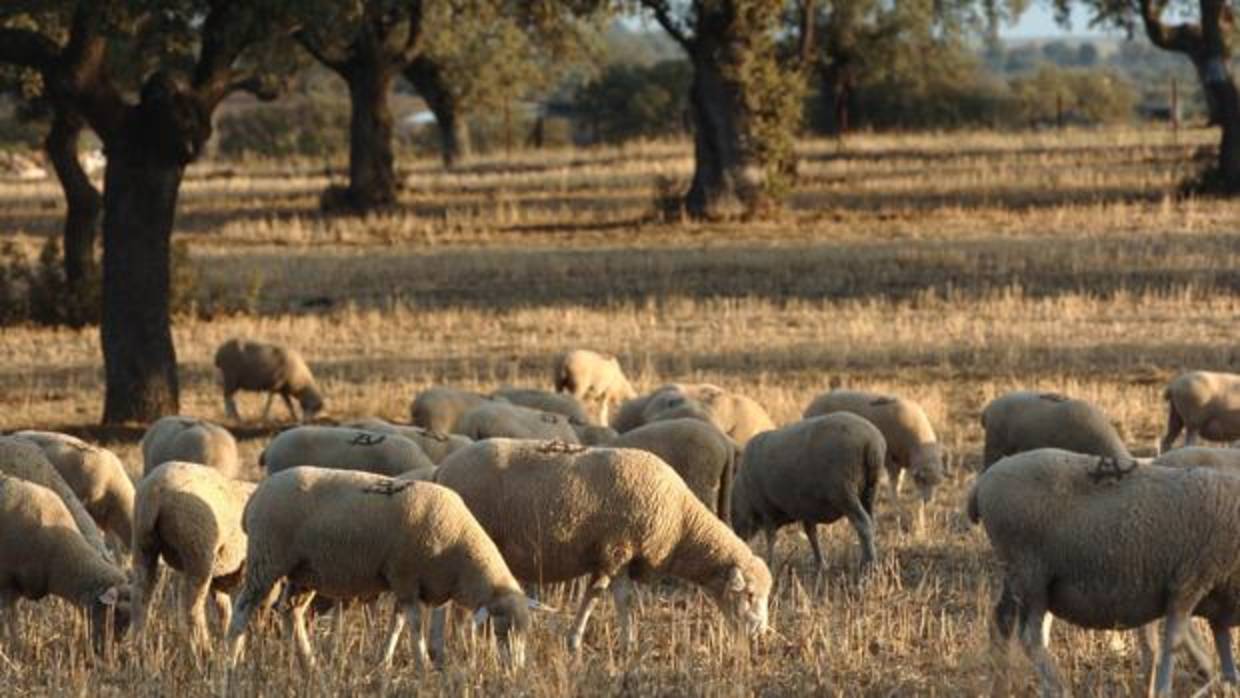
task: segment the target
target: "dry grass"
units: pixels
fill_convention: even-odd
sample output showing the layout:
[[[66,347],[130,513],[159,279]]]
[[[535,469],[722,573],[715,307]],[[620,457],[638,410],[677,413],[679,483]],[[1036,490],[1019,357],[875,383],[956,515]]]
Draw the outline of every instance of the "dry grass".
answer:
[[[969,134],[864,137],[806,144],[801,185],[781,219],[767,223],[658,224],[651,217],[656,177],[686,177],[691,164],[683,144],[651,144],[616,150],[524,154],[482,161],[448,175],[421,161],[408,169],[407,211],[360,221],[320,217],[311,208],[327,177],[320,162],[196,167],[186,187],[181,224],[209,290],[217,296],[256,293],[258,315],[180,320],[175,328],[186,413],[224,417],[210,362],[215,345],[234,334],[255,335],[300,346],[322,378],[333,414],[404,417],[413,393],[436,382],[484,388],[503,383],[549,385],[549,358],[566,347],[587,346],[617,353],[643,388],[674,379],[713,381],[749,393],[785,423],[833,382],[906,394],[922,402],[952,454],[953,475],[936,500],[924,535],[910,531],[911,502],[878,501],[882,571],[863,585],[853,577],[856,543],[846,524],[831,526],[826,537],[831,569],[815,580],[805,542],[788,532],[781,541],[772,619],[780,635],[750,648],[723,635],[711,605],[696,590],[672,583],[644,591],[639,655],[620,655],[606,605],[591,628],[583,661],[573,662],[559,644],[568,621],[562,613],[540,617],[529,668],[512,676],[500,671],[486,645],[454,640],[449,667],[428,677],[414,673],[406,645],[390,678],[372,670],[387,618],[383,609],[350,609],[342,638],[323,620],[316,635],[326,663],[318,677],[303,677],[278,630],[257,634],[233,688],[242,695],[339,693],[722,694],[974,695],[986,690],[986,622],[994,573],[983,534],[965,524],[959,510],[980,450],[979,408],[993,396],[1014,387],[1052,388],[1095,400],[1115,416],[1135,451],[1148,454],[1165,418],[1158,392],[1173,373],[1192,367],[1238,370],[1234,333],[1240,284],[1236,202],[1174,198],[1174,186],[1192,167],[1193,150],[1215,137],[1204,132],[1115,131],[1025,135]],[[0,685],[33,694],[208,695],[224,689],[219,663],[199,667],[181,647],[170,613],[162,613],[146,655],[123,647],[112,665],[89,665],[79,651],[80,622],[61,603],[25,604],[26,647],[0,649]],[[101,436],[135,467],[137,430],[94,431],[103,394],[97,332],[7,328],[0,343],[0,429],[61,428]],[[1141,693],[1134,649],[1059,624],[1052,647],[1083,696]],[[0,188],[0,225],[29,246],[59,226],[55,190],[44,184]],[[252,465],[273,424],[242,430],[242,455]],[[242,399],[242,412],[257,413],[262,399]]]

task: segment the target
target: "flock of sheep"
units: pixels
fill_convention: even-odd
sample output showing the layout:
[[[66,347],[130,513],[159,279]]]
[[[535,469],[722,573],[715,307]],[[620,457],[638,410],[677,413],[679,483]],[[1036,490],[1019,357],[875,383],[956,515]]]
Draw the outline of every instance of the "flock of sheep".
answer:
[[[438,386],[415,396],[408,426],[371,418],[333,423],[324,416],[324,399],[305,361],[292,349],[246,340],[229,340],[216,353],[228,415],[239,420],[233,395],[241,389],[280,395],[291,415],[307,423],[273,437],[258,461],[267,474],[259,484],[241,480],[237,446],[228,429],[199,419],[170,415],[153,424],[142,439],[143,477],[135,486],[115,454],[65,434],[27,431],[0,438],[0,610],[9,643],[21,641],[13,608],[18,598],[60,597],[87,609],[95,649],[128,630],[141,638],[164,564],[180,573],[189,644],[199,654],[210,650],[207,601],[219,608],[232,662],[239,662],[252,615],[276,603],[288,613],[298,657],[309,666],[315,661],[305,616],[317,594],[335,601],[391,595],[397,604],[382,659],[388,664],[407,625],[419,666],[443,661],[448,606],[474,612],[475,623],[489,622],[504,660],[519,666],[539,603],[529,596],[538,585],[588,579],[566,643],[579,651],[590,614],[606,591],[615,599],[622,644],[636,641],[632,583],[666,574],[699,585],[736,629],[754,635],[766,631],[775,533],[789,523],[802,525],[819,571],[825,567],[815,528],[846,518],[858,535],[863,573],[876,561],[873,503],[884,469],[894,498],[907,471],[925,506],[944,474],[944,455],[925,412],[909,399],[837,389],[811,400],[800,421],[778,428],[757,401],[710,384],[669,384],[638,396],[615,358],[578,349],[557,360],[552,391],[506,388],[487,395]],[[1019,391],[996,398],[981,413],[985,437],[983,467],[968,497],[967,516],[983,525],[1004,573],[992,623],[997,687],[1006,687],[1006,659],[1015,636],[1033,662],[1046,695],[1064,690],[1046,646],[1051,615],[1091,629],[1139,628],[1148,661],[1154,620],[1166,621],[1150,693],[1170,694],[1174,648],[1183,640],[1207,664],[1186,622],[1194,615],[1209,620],[1225,680],[1238,680],[1228,633],[1240,616],[1240,449],[1191,447],[1199,439],[1240,439],[1240,376],[1197,372],[1175,378],[1166,391],[1170,417],[1161,457],[1134,460],[1106,415],[1089,403],[1051,393]],[[767,538],[765,562],[747,543],[759,531]],[[132,555],[132,573],[122,569],[122,550]],[[1170,450],[1181,430],[1189,447]]]

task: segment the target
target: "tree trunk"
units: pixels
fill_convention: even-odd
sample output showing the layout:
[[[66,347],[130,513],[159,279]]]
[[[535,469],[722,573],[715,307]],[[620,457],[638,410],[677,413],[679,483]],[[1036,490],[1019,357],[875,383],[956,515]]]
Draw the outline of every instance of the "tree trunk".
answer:
[[[449,88],[438,66],[426,56],[419,56],[406,68],[405,76],[425,102],[435,117],[439,135],[442,159],[445,167],[449,168],[462,163],[471,155],[471,144],[468,123],[455,96]]]
[[[67,213],[63,231],[64,270],[67,283],[74,294],[80,297],[84,286],[95,268],[94,248],[102,205],[102,198],[81,166],[77,150],[79,137],[84,124],[80,117],[59,107],[55,112],[50,130],[45,141],[45,151],[59,180],[67,205]]]
[[[1221,189],[1228,193],[1240,193],[1240,99],[1234,79],[1228,70],[1224,61],[1217,59],[1207,71],[1206,91],[1218,108],[1219,124],[1222,132],[1217,167],[1218,183]]]
[[[752,207],[761,195],[763,173],[761,167],[752,162],[745,152],[741,130],[746,108],[741,86],[723,75],[712,37],[699,37],[692,57],[694,72],[689,98],[694,127],[695,170],[685,203],[687,212],[694,217],[714,217],[734,215]]]
[[[1208,57],[1203,54],[1190,54],[1189,57],[1192,63],[1200,83],[1207,109],[1208,126],[1220,126],[1224,123],[1221,111],[1221,106],[1217,92],[1212,88],[1208,76],[1208,72],[1210,63]]]
[[[352,68],[345,76],[349,90],[351,103],[349,185],[346,204],[356,212],[370,211],[394,205],[397,200],[397,183],[395,174],[393,148],[393,123],[389,100],[394,75],[388,70],[373,66]]]

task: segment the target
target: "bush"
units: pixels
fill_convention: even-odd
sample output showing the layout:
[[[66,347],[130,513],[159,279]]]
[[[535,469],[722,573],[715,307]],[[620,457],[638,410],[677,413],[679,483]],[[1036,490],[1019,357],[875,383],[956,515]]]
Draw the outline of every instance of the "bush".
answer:
[[[588,127],[592,141],[615,143],[637,138],[654,138],[684,133],[686,98],[692,76],[691,66],[685,60],[664,60],[649,66],[615,64],[608,66],[598,78],[579,88],[574,99],[579,118]]]
[[[234,158],[253,156],[277,158],[295,156],[325,158],[348,152],[349,105],[345,99],[306,98],[282,103],[257,105],[248,109],[225,115],[219,121],[218,151],[221,156]]]

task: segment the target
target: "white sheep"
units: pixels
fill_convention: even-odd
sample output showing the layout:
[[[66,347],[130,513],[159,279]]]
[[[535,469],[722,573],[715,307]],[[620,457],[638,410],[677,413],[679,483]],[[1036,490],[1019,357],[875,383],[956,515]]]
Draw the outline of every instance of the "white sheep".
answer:
[[[76,437],[62,433],[38,431],[21,431],[12,435],[27,440],[37,445],[78,498],[99,528],[115,537],[127,549],[131,541],[135,489],[129,474],[115,453],[107,449],[90,444]]]
[[[1174,650],[1194,614],[1210,620],[1225,680],[1234,684],[1237,678],[1228,629],[1240,619],[1234,612],[1240,601],[1240,478],[1207,468],[1171,468],[1056,449],[1041,449],[1003,458],[979,475],[968,497],[968,518],[982,523],[1005,575],[994,613],[992,637],[996,663],[996,693],[1006,694],[1008,649],[1016,631],[1040,678],[1044,695],[1059,694],[1063,686],[1047,648],[1051,615],[1083,627],[1097,629],[1137,628],[1164,618],[1164,637],[1152,689],[1158,695],[1170,695]]]
[[[132,542],[135,576],[133,617],[135,634],[141,636],[145,626],[148,607],[161,579],[160,559],[180,573],[184,582],[181,600],[188,624],[191,647],[204,651],[210,644],[205,612],[206,601],[212,596],[221,615],[221,626],[227,627],[230,617],[229,594],[240,584],[246,549],[246,536],[241,526],[242,512],[256,484],[228,478],[215,469],[199,464],[171,461],[162,464],[140,482],[137,492],[134,532]]]
[[[414,441],[399,435],[341,427],[317,426],[302,426],[285,430],[276,436],[261,453],[259,461],[269,475],[297,466],[306,465],[348,470],[355,470],[393,476],[409,471],[433,468],[434,464]]]
[[[584,424],[590,422],[590,418],[581,402],[575,396],[531,388],[523,388],[504,386],[490,393],[491,399],[538,410],[562,415],[576,422]]]
[[[697,499],[675,472],[655,455],[636,449],[589,448],[554,442],[489,439],[454,453],[441,464],[435,482],[456,490],[493,540],[518,579],[537,584],[563,582],[589,574],[589,583],[567,643],[572,650],[579,650],[589,616],[603,593],[610,587],[618,609],[621,641],[628,647],[635,641],[635,627],[631,620],[631,580],[643,581],[655,574],[668,574],[702,585],[729,620],[755,633],[766,629],[771,577],[766,565]]]
[[[508,438],[548,440],[559,440],[569,443],[603,443],[615,437],[615,432],[609,428],[574,421],[563,415],[496,401],[481,404],[464,414],[457,424],[458,432],[474,440],[500,437]]]
[[[39,600],[50,594],[77,605],[87,612],[95,651],[102,650],[109,631],[114,638],[123,634],[128,625],[130,588],[125,574],[83,537],[64,502],[56,492],[32,482],[0,474],[0,619],[10,646],[21,642],[16,605],[19,598]]]
[[[733,485],[731,511],[733,528],[742,539],[749,539],[760,530],[765,534],[767,545],[767,563],[773,566],[775,536],[779,528],[790,523],[801,523],[808,538],[818,572],[825,570],[825,562],[817,537],[817,525],[847,518],[859,538],[862,570],[867,570],[877,557],[874,539],[874,503],[877,484],[885,459],[886,445],[882,434],[873,424],[854,414],[845,412],[807,419],[758,435],[745,447]]]
[[[439,463],[449,454],[471,444],[473,440],[463,435],[443,433],[412,425],[398,424],[374,417],[370,417],[344,422],[341,426],[374,432],[399,435],[409,439],[418,445],[433,463]]]
[[[1240,375],[1227,373],[1195,371],[1182,374],[1171,381],[1163,393],[1169,409],[1167,431],[1160,443],[1160,451],[1168,451],[1182,430],[1185,434],[1184,445],[1189,446],[1195,445],[1199,438],[1212,441],[1229,442],[1240,438]]]
[[[241,468],[236,441],[232,434],[223,427],[204,420],[179,415],[162,417],[150,426],[141,440],[144,476],[163,463],[170,461],[181,461],[202,464],[216,469],[226,476],[233,478],[238,476]]]
[[[588,350],[572,350],[557,358],[553,371],[553,383],[556,391],[570,394],[581,402],[599,402],[599,424],[608,424],[609,405],[636,397],[636,393],[624,374],[617,357]]]
[[[652,452],[673,468],[700,500],[726,523],[730,521],[732,481],[739,458],[739,446],[711,423],[696,419],[681,418],[654,422],[624,433],[606,444],[615,448],[636,448]]]
[[[1215,448],[1195,446],[1179,448],[1162,453],[1151,461],[1155,465],[1159,465],[1167,467],[1207,467],[1240,474],[1240,448]]]
[[[923,506],[931,500],[934,489],[942,480],[944,474],[943,453],[934,430],[921,406],[909,399],[860,391],[834,390],[816,397],[805,409],[803,417],[808,418],[838,412],[849,412],[861,416],[876,426],[884,436],[887,448],[886,469],[893,502],[897,500],[904,473],[909,471],[918,489]]]
[[[303,615],[316,593],[336,599],[369,598],[388,591],[396,597],[396,611],[381,661],[389,665],[406,618],[415,643],[415,658],[421,666],[428,660],[423,625],[423,607],[436,607],[451,601],[470,610],[484,609],[493,619],[502,652],[511,647],[514,663],[522,663],[524,637],[530,623],[526,597],[497,548],[456,494],[433,483],[402,481],[367,473],[299,467],[266,478],[254,494],[245,510],[244,527],[249,536],[244,586],[237,597],[228,634],[234,663],[240,651],[243,633],[254,610],[280,579],[288,579],[287,595],[299,656],[307,666],[315,663]],[[431,639],[436,659],[442,658],[442,624],[436,624]]]
[[[1056,393],[1029,391],[1014,391],[992,400],[981,413],[981,423],[985,431],[983,470],[1005,456],[1040,448],[1059,448],[1073,452],[1128,460],[1131,456],[1111,421],[1100,408],[1083,400],[1070,398]]]
[[[279,345],[233,337],[220,345],[214,357],[214,365],[220,372],[227,417],[241,422],[234,397],[239,390],[269,393],[262,417],[264,421],[268,418],[272,402],[277,393],[282,397],[292,419],[303,422],[314,417],[322,411],[324,402],[314,377],[302,356],[296,350]],[[294,397],[300,405],[303,413],[299,417],[292,402]]]
[[[0,474],[5,474],[43,486],[53,491],[60,497],[85,540],[109,562],[115,561],[115,557],[105,544],[104,537],[83,504],[38,446],[27,439],[11,437],[0,437]]]
[[[746,396],[726,390],[716,385],[704,384],[673,384],[661,387],[648,396],[642,407],[638,424],[630,426],[625,424],[629,428],[659,420],[688,417],[711,421],[725,433],[743,446],[755,435],[775,428],[775,424],[763,407],[754,400]],[[629,430],[619,425],[613,425],[620,433]],[[627,423],[628,418],[622,405],[621,415]]]
[[[447,387],[434,387],[421,392],[416,396],[411,405],[411,424],[440,433],[460,433],[457,427],[460,419],[469,411],[490,401],[488,397],[479,393]]]

